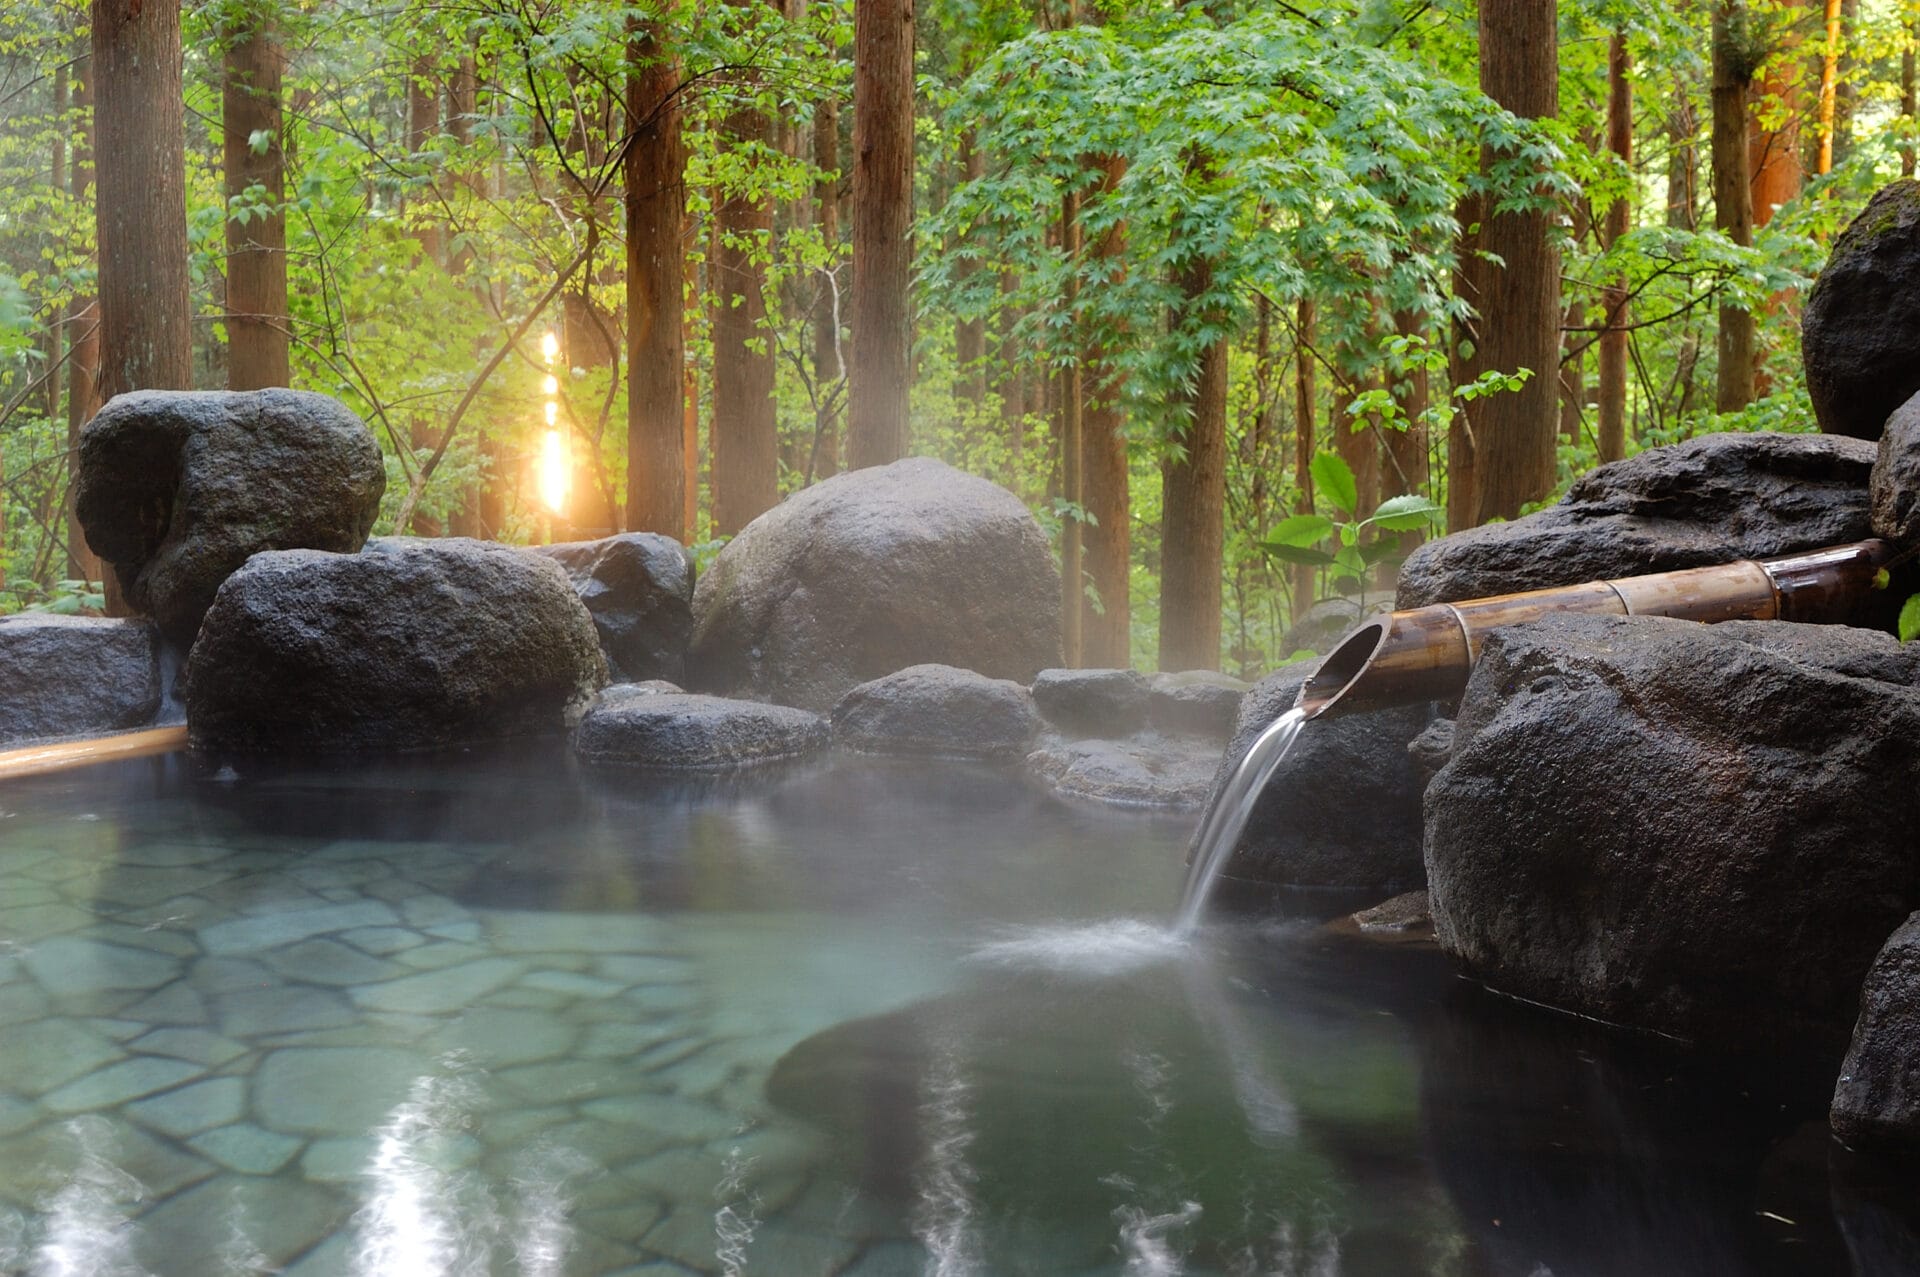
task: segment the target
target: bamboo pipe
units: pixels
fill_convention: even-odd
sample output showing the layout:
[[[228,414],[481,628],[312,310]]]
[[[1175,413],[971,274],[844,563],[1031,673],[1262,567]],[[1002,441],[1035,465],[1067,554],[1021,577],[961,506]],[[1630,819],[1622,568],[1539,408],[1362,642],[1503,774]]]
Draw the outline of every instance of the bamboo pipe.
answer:
[[[1869,540],[1765,561],[1747,561],[1462,601],[1384,614],[1362,624],[1330,653],[1301,689],[1296,702],[1307,718],[1459,696],[1490,631],[1557,613],[1666,616],[1708,623],[1738,619],[1816,622],[1839,620],[1873,585],[1894,552],[1883,540]]]
[[[182,725],[133,731],[98,737],[44,743],[0,752],[0,780],[42,774],[98,763],[163,753],[186,748],[188,730]]]

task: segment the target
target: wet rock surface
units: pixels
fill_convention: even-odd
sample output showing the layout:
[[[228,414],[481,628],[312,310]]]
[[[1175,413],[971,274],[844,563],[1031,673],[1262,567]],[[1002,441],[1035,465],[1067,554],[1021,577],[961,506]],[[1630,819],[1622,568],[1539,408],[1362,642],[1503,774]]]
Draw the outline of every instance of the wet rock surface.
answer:
[[[913,666],[853,688],[842,697],[831,713],[834,741],[860,751],[974,758],[1021,758],[1027,753],[1040,724],[1030,692],[1018,683],[948,666],[927,664]]]
[[[162,693],[157,632],[146,621],[26,613],[0,619],[0,746],[43,737],[68,736],[140,727],[152,722],[160,707]]]
[[[1346,597],[1325,598],[1316,602],[1291,626],[1281,643],[1283,655],[1307,650],[1323,656],[1330,651],[1356,626],[1369,615],[1382,610],[1389,601],[1384,595],[1370,595],[1365,599]]]
[[[724,768],[798,757],[822,749],[831,739],[827,721],[818,715],[791,707],[663,690],[641,684],[615,686],[604,691],[582,720],[575,736],[575,750],[583,760],[595,763],[695,769]]]
[[[1150,678],[1149,717],[1152,726],[1162,732],[1193,734],[1223,745],[1231,735],[1244,698],[1252,686],[1242,680],[1213,671],[1158,672]]]
[[[1035,707],[1048,723],[1067,733],[1079,736],[1123,737],[1145,728],[1148,719],[1150,690],[1147,677],[1131,669],[1050,669],[1041,671],[1033,681],[1031,691]]]
[[[1879,441],[1877,458],[1871,473],[1870,488],[1872,526],[1876,534],[1904,549],[1920,548],[1920,395],[1914,396],[1892,414]]]
[[[691,635],[695,568],[690,553],[673,538],[649,533],[627,533],[598,540],[532,547],[534,552],[555,560],[565,569],[593,620],[613,681],[685,680],[686,654]]]
[[[112,565],[132,606],[151,616],[171,640],[184,647],[192,641],[222,581],[259,550],[310,549],[351,553],[365,542],[386,483],[380,448],[360,418],[328,396],[282,389],[245,392],[142,391],[116,396],[86,425],[80,440],[75,507],[90,546]]]
[[[1920,389],[1920,183],[1905,179],[1881,189],[1838,238],[1807,299],[1801,321],[1801,346],[1808,394],[1823,432],[1870,440],[1878,438],[1890,413]]]
[[[1423,704],[1315,720],[1304,728],[1257,803],[1245,831],[1222,872],[1229,878],[1274,885],[1392,891],[1415,888],[1425,879],[1421,854],[1420,802],[1423,783],[1406,747],[1430,722],[1431,708]],[[1212,788],[1217,791],[1260,733],[1291,706],[1313,666],[1305,664],[1284,669],[1257,683],[1245,697]]]
[[[1708,435],[1599,467],[1576,481],[1559,503],[1529,516],[1449,535],[1418,548],[1401,567],[1394,605],[1400,608],[1780,555],[1860,540],[1874,535],[1867,490],[1876,448],[1866,441],[1829,436],[1755,433]]]
[[[1208,796],[1221,753],[1217,746],[1188,737],[1144,733],[1120,739],[1065,739],[1057,736],[1043,739],[1027,759],[1030,769],[1062,796],[1118,806],[1198,811]]]
[[[1835,1134],[1852,1146],[1883,1149],[1920,1148],[1920,1004],[1920,912],[1909,916],[1880,949],[1863,985],[1852,1043],[1840,1070],[1830,1114]]]
[[[888,465],[849,472],[809,487],[757,518],[729,543],[696,585],[689,677],[696,690],[766,699],[825,712],[851,687],[912,665],[946,664],[1024,683],[1060,661],[1060,579],[1044,534],[1023,503],[1007,490],[928,458],[911,458]]]
[[[195,746],[242,753],[423,749],[561,731],[577,718],[607,675],[591,619],[557,563],[506,546],[457,538],[430,540],[378,539],[357,556],[302,550],[258,554],[223,585],[188,662],[184,695]]]
[[[1452,754],[1426,791],[1425,850],[1439,942],[1494,988],[1612,1022],[1725,1045],[1779,1047],[1790,1042],[1837,1055],[1854,1022],[1858,991],[1882,939],[1920,902],[1911,832],[1920,822],[1920,654],[1884,634],[1841,627],[1741,621],[1712,626],[1655,618],[1558,616],[1490,636],[1462,702]]]

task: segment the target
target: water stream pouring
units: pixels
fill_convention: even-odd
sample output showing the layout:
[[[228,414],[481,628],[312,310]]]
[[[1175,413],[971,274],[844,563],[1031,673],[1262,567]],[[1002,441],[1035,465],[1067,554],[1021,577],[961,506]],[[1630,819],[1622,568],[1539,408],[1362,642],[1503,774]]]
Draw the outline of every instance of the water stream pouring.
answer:
[[[1884,541],[1869,540],[1765,561],[1754,560],[1441,604],[1382,615],[1361,624],[1327,655],[1303,685],[1294,706],[1258,735],[1207,808],[1198,832],[1176,926],[1184,934],[1197,925],[1216,880],[1239,840],[1254,806],[1304,725],[1316,718],[1421,701],[1454,699],[1461,693],[1490,631],[1555,613],[1662,616],[1710,623],[1736,619],[1829,622],[1847,619],[1895,555]]]

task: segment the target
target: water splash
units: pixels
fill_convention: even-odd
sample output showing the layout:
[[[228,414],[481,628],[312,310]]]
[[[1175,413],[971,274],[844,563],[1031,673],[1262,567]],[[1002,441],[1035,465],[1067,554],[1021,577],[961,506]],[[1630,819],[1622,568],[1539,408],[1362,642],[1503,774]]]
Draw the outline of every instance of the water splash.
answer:
[[[1259,797],[1296,740],[1307,718],[1304,710],[1296,707],[1281,715],[1256,737],[1205,813],[1194,843],[1195,850],[1175,928],[1180,935],[1190,934],[1198,926],[1215,883],[1242,834]]]
[[[1119,1227],[1121,1251],[1124,1256],[1126,1277],[1173,1277],[1186,1271],[1183,1261],[1169,1237],[1171,1232],[1197,1220],[1203,1212],[1200,1203],[1186,1200],[1178,1210],[1153,1215],[1138,1207],[1120,1207],[1113,1213]]]
[[[112,1158],[113,1132],[105,1118],[91,1116],[70,1120],[62,1129],[77,1145],[76,1165],[64,1185],[41,1205],[46,1219],[43,1238],[35,1250],[32,1271],[35,1277],[144,1277],[146,1271],[132,1258],[130,1207],[143,1199],[144,1185],[116,1165]]]
[[[1021,928],[1000,933],[1002,938],[975,947],[968,956],[971,961],[1002,967],[1044,971],[1059,974],[1110,978],[1175,960],[1188,950],[1187,940],[1164,926],[1133,919],[1116,919],[1081,925],[1053,925]]]
[[[478,1087],[467,1078],[429,1075],[416,1078],[406,1101],[396,1107],[375,1136],[375,1148],[364,1174],[370,1183],[369,1200],[358,1216],[362,1239],[352,1262],[355,1277],[484,1277],[489,1270],[493,1243],[502,1226],[499,1213],[485,1187],[445,1165],[452,1139],[466,1129],[479,1099]]]
[[[925,1084],[919,1117],[927,1139],[927,1152],[918,1178],[918,1199],[912,1223],[916,1235],[929,1254],[925,1277],[967,1277],[981,1270],[973,1188],[977,1174],[967,1157],[975,1138],[971,1105],[972,1089],[962,1070],[960,1054],[953,1043],[937,1046]]]

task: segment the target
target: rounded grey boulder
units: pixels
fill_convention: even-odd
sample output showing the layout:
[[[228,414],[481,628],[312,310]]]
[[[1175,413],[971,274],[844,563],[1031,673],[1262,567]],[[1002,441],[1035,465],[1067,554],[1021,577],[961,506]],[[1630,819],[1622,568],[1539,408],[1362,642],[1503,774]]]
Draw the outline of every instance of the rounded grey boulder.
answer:
[[[1147,726],[1150,694],[1147,677],[1132,669],[1046,669],[1037,674],[1030,689],[1036,709],[1051,725],[1080,736],[1109,738],[1129,735]]]
[[[579,716],[607,676],[592,621],[558,564],[501,544],[455,539],[376,539],[359,555],[300,550],[257,554],[222,585],[189,657],[184,691],[194,746],[234,752],[411,750],[561,731]]]
[[[598,540],[532,547],[533,551],[561,563],[592,617],[608,662],[610,677],[619,682],[684,679],[686,654],[691,634],[695,567],[690,553],[675,539],[652,533],[626,533]]]
[[[1870,478],[1871,519],[1875,533],[1904,549],[1920,548],[1920,393],[1902,404],[1888,419],[1878,444],[1877,456]]]
[[[359,418],[328,396],[283,389],[246,392],[139,391],[114,397],[83,430],[79,447],[75,507],[90,546],[113,566],[131,606],[153,618],[168,638],[183,646],[191,643],[221,583],[258,551],[301,548],[350,553],[363,546],[386,484],[381,449]]]
[[[823,712],[858,684],[919,663],[942,663],[1028,684],[1041,669],[1060,664],[1060,579],[1046,537],[1024,504],[1010,492],[930,458],[913,458],[846,473],[804,489],[755,519],[727,545],[697,583],[689,679],[698,690],[765,699]]]
[[[0,745],[42,737],[66,736],[133,728],[151,723],[159,707],[162,691],[155,629],[145,621],[24,613],[0,619]]]
[[[823,748],[831,738],[826,721],[818,715],[790,707],[704,695],[654,691],[643,685],[620,685],[604,691],[582,720],[575,737],[575,752],[588,763],[625,764],[682,769],[726,768],[797,757]]]
[[[1417,548],[1400,568],[1395,605],[1400,608],[1780,555],[1860,540],[1873,535],[1867,491],[1876,448],[1863,440],[1818,435],[1725,433],[1707,435],[1596,468],[1575,482],[1559,503],[1531,515],[1450,535]]]
[[[943,665],[922,664],[853,687],[834,708],[832,718],[835,740],[862,751],[973,758],[1025,757],[1039,725],[1029,690],[1017,683]]]
[[[1920,1147],[1920,1055],[1915,1048],[1920,1042],[1920,912],[1907,918],[1881,948],[1864,982],[1853,1039],[1840,1071],[1830,1111],[1833,1130],[1843,1140],[1855,1146]]]
[[[1807,298],[1801,321],[1802,356],[1808,394],[1822,432],[1877,440],[1890,413],[1920,390],[1920,183],[1902,179],[1880,190],[1833,244],[1831,254]]]
[[[1426,857],[1438,940],[1476,975],[1501,991],[1611,1022],[1736,1048],[1797,1043],[1838,1053],[1853,1022],[1857,993],[1882,939],[1920,903],[1913,831],[1920,826],[1920,653],[1881,633],[1840,627],[1739,621],[1712,626],[1662,618],[1560,615],[1490,635],[1461,703],[1451,755],[1425,791]]]

